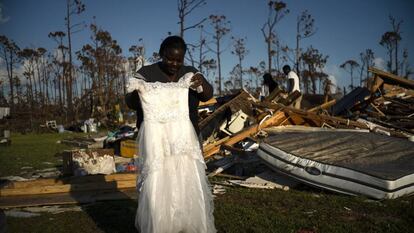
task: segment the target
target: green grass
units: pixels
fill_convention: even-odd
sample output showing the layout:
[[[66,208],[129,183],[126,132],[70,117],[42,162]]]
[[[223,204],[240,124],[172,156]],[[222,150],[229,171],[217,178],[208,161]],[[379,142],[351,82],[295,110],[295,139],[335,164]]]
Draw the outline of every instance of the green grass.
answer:
[[[215,218],[221,232],[297,232],[301,230],[310,230],[314,232],[376,232],[413,232],[414,222],[414,197],[401,198],[396,200],[374,201],[360,197],[353,197],[322,192],[317,190],[292,190],[288,191],[272,190],[263,190],[232,188],[226,194],[219,197],[215,202]]]
[[[66,133],[60,134],[56,133],[34,134],[33,133],[24,135],[15,133],[11,134],[11,146],[0,146],[0,176],[20,175],[22,172],[22,167],[33,167],[33,170],[50,168],[62,165],[61,156],[55,156],[59,153],[66,149],[70,149],[70,147],[56,142],[66,138],[72,137],[77,134],[71,133]]]
[[[215,206],[215,218],[216,226],[219,232],[232,233],[255,232],[259,233],[274,232],[284,232],[346,233],[350,232],[361,233],[395,233],[414,232],[414,196],[405,197],[392,200],[376,201],[361,197],[355,197],[325,192],[303,186],[299,188],[287,191],[273,190],[265,190],[227,187],[225,194],[217,196],[214,202]],[[134,225],[135,212],[137,204],[135,200],[100,202],[82,206],[83,212],[68,212],[56,214],[42,214],[38,217],[26,218],[7,217],[9,232],[40,232],[44,233],[95,232],[135,232]],[[46,168],[41,162],[48,161],[59,167],[59,162],[54,155],[67,147],[55,142],[66,137],[72,137],[73,134],[31,134],[27,135],[12,135],[12,147],[0,147],[0,170],[2,175],[19,174],[21,165],[39,168]]]

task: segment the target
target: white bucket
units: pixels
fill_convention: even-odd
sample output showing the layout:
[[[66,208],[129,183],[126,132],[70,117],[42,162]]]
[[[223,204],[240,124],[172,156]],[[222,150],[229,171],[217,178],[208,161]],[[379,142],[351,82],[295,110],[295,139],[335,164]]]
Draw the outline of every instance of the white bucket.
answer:
[[[59,125],[57,126],[58,132],[59,133],[63,133],[65,131],[63,125]]]
[[[4,130],[4,138],[10,138],[10,131],[8,130]]]

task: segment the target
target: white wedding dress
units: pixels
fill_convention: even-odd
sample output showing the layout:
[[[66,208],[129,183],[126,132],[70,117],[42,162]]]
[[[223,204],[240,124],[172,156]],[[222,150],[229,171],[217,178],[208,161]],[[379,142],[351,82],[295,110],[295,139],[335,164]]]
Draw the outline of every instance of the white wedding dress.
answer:
[[[144,114],[144,120],[140,127],[138,138],[139,150],[139,158],[138,167],[140,174],[137,182],[138,196],[138,207],[135,224],[140,233],[176,233],[180,232],[191,233],[205,233],[216,232],[213,215],[213,202],[211,192],[205,172],[205,164],[198,139],[189,117],[188,98],[188,93],[191,82],[192,73],[188,73],[177,82],[164,83],[158,82],[148,82],[134,78],[130,80],[128,91],[138,90]]]

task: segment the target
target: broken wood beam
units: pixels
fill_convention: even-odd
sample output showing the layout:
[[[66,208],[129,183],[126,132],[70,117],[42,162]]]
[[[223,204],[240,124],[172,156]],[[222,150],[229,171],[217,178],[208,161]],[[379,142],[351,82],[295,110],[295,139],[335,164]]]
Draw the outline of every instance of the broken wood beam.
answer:
[[[369,104],[377,111],[380,116],[386,116],[379,108],[372,103]]]
[[[330,100],[329,102],[323,103],[323,104],[312,108],[306,111],[311,112],[316,112],[320,110],[324,110],[329,108],[335,104],[336,103],[336,99],[332,99],[334,100]]]
[[[2,196],[0,200],[0,209],[7,208],[15,208],[35,206],[56,205],[79,204],[93,203],[98,201],[119,200],[133,200],[137,199],[137,193],[136,188],[130,188],[121,190],[111,191],[112,190],[97,192],[89,192],[67,193],[54,193],[50,194],[30,195],[6,196]]]
[[[284,107],[279,111],[283,111],[289,115],[294,114],[301,116],[301,117],[306,119],[310,119],[315,122],[319,122],[319,126],[320,128],[323,124],[325,122],[329,124],[333,124],[336,126],[347,126],[347,128],[352,127],[356,127],[362,129],[368,129],[368,127],[364,124],[351,120],[338,117],[331,116],[319,114],[317,114],[313,112],[308,112],[303,110],[290,107]]]
[[[300,92],[296,90],[297,91],[295,91],[291,93],[284,99],[281,99],[277,102],[286,106],[288,106],[294,103],[301,95],[301,93]]]
[[[376,74],[372,85],[370,88],[371,95],[372,94],[374,94],[381,86],[381,84],[382,86],[384,82],[383,79],[382,79],[377,75]]]
[[[203,147],[203,153],[204,153],[209,150],[215,147],[220,144],[221,144],[226,141],[231,137],[229,136],[227,136],[215,142],[208,144]]]
[[[102,175],[102,174],[82,176],[76,176],[57,178],[38,179],[30,181],[19,181],[11,182],[3,188],[26,188],[40,186],[51,186],[55,185],[76,184],[88,183],[99,182],[114,182],[124,180],[131,180],[136,179],[137,173],[117,173],[119,174]]]
[[[61,180],[61,181],[54,179],[45,179],[37,181],[13,182],[11,186],[0,188],[0,196],[29,195],[45,194],[56,193],[70,193],[84,191],[94,191],[113,190],[117,190],[127,188],[132,188],[136,187],[136,174],[117,174],[115,175],[111,175],[105,176],[97,175],[96,177],[92,176],[86,176],[85,175],[86,179],[75,179],[75,181],[68,181],[67,183]]]
[[[269,95],[264,98],[263,102],[270,102],[274,101],[277,102],[281,97],[280,95],[285,92],[282,89],[278,88],[277,88],[273,90]]]
[[[389,73],[373,67],[369,67],[368,70],[368,71],[373,73],[381,77],[385,83],[387,83],[399,85],[410,89],[414,89],[414,81],[407,79],[404,78],[391,73]]]

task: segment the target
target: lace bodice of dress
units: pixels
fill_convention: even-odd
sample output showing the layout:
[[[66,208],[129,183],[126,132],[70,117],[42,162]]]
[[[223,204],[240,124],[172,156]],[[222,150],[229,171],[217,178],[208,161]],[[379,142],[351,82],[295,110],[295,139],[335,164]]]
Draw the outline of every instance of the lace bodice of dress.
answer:
[[[165,159],[174,156],[186,156],[204,163],[197,136],[190,120],[188,102],[188,93],[193,73],[187,73],[177,82],[170,82],[166,83],[158,82],[147,82],[142,79],[133,78],[129,80],[128,92],[136,90],[138,91],[144,115],[144,120],[140,128],[139,137],[139,153],[138,166],[141,173],[140,180],[144,180],[147,174],[158,169]]]
[[[194,73],[188,73],[177,82],[161,83],[163,82],[146,82],[143,80],[134,78],[129,81],[128,91],[138,90],[144,114],[144,121],[149,122],[168,123],[166,122],[173,121],[184,120],[189,119],[188,98],[188,89],[191,84],[191,78]]]

